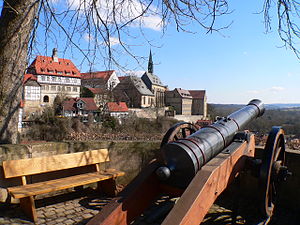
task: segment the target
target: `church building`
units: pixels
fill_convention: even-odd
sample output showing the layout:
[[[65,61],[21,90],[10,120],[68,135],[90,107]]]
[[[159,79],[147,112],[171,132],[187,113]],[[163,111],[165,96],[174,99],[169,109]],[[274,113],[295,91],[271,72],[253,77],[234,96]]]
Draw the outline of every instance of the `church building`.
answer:
[[[150,49],[150,51],[148,65],[148,71],[143,74],[141,78],[144,82],[147,87],[154,95],[155,96],[154,101],[154,106],[158,108],[164,107],[165,105],[165,100],[164,102],[165,96],[165,91],[167,90],[167,86],[162,83],[159,77],[154,74],[153,63],[152,58],[152,54]]]

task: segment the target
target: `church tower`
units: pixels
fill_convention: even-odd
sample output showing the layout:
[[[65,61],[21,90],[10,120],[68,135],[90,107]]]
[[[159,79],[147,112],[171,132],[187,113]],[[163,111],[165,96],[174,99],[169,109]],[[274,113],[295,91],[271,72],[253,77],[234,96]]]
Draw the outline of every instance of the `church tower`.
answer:
[[[149,59],[148,64],[148,73],[154,74],[153,73],[153,67],[152,54],[150,49]]]

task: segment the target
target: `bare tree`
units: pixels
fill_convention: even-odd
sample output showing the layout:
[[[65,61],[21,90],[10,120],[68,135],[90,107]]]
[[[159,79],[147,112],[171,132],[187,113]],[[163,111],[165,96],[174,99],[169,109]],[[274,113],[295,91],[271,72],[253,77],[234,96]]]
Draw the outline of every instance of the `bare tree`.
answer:
[[[135,40],[141,35],[151,44],[145,35],[143,27],[150,27],[164,31],[170,23],[175,24],[178,31],[193,32],[187,28],[190,23],[196,23],[207,32],[218,32],[228,26],[218,27],[216,22],[219,17],[230,13],[227,0],[144,0],[11,0],[4,0],[0,20],[0,139],[0,143],[17,143],[17,131],[18,109],[21,98],[22,77],[26,70],[29,55],[35,44],[41,45],[50,42],[59,43],[58,39],[66,42],[65,48],[73,47],[79,50],[91,66],[99,59],[104,60],[109,66],[113,64],[120,66],[118,58],[120,54],[117,49],[129,55],[139,63],[140,58],[134,54],[134,45],[126,40]],[[277,8],[278,32],[284,44],[292,49],[298,57],[299,52],[294,44],[295,38],[299,38],[300,33],[295,19],[299,19],[299,3],[295,0],[264,0],[263,11],[267,30],[270,30],[270,13]],[[89,43],[87,47],[82,48],[79,41],[83,38],[89,39]],[[138,27],[139,32],[133,33],[129,27]],[[118,42],[119,49],[112,47]]]

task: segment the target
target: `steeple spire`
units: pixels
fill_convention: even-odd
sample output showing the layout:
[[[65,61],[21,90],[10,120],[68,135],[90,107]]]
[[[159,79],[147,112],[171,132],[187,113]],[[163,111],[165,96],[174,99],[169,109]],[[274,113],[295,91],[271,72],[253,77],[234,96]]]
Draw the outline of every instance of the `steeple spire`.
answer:
[[[153,64],[152,57],[151,48],[150,51],[148,65],[148,73],[152,73],[153,75]]]

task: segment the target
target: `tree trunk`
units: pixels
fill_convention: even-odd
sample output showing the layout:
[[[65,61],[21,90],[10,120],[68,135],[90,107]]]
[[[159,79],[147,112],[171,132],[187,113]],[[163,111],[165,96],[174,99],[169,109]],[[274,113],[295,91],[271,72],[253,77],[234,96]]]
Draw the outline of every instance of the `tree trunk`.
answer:
[[[38,0],[5,0],[3,6],[0,19],[0,143],[17,143],[18,139],[18,116],[22,93],[22,79],[27,66],[28,46],[30,38],[33,28],[38,6],[40,1]]]

